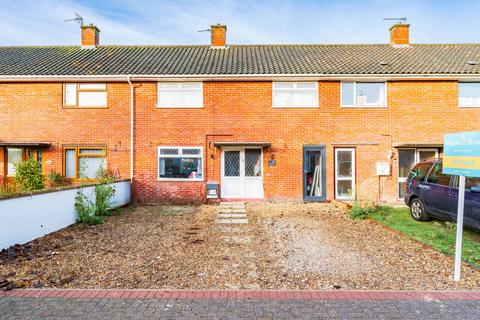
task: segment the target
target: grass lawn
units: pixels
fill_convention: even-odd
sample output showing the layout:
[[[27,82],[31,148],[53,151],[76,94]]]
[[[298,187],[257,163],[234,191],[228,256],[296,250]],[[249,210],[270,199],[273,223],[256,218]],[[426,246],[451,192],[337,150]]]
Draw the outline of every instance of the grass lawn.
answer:
[[[439,251],[453,256],[455,252],[456,228],[456,224],[451,222],[445,222],[434,220],[427,222],[418,222],[411,218],[408,208],[379,207],[367,216],[391,228],[401,232],[411,238],[431,246]],[[469,230],[464,229],[463,238],[463,245],[462,256],[463,260],[468,262],[480,269],[480,234]]]

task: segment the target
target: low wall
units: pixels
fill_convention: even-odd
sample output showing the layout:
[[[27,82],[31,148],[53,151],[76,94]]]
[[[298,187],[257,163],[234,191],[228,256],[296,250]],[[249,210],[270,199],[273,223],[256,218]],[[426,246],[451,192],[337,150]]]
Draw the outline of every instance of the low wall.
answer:
[[[76,222],[76,214],[74,206],[76,194],[82,188],[85,194],[90,195],[94,193],[94,185],[83,187],[70,188],[66,190],[55,191],[11,198],[10,199],[0,200],[0,250],[11,246],[18,243],[21,244],[28,242],[37,238],[66,227]],[[113,183],[116,191],[112,201],[112,207],[121,207],[131,202],[131,186],[129,181],[120,181]]]

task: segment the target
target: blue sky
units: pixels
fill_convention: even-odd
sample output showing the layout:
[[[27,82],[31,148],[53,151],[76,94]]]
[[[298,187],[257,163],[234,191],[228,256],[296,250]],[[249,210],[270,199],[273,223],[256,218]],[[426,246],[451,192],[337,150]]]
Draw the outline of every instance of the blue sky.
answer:
[[[72,22],[62,21],[72,17],[74,11],[82,15],[88,23],[93,23],[101,29],[101,44],[208,44],[210,34],[196,32],[218,22],[228,26],[228,44],[309,43],[388,43],[388,29],[392,22],[382,20],[383,17],[407,17],[411,27],[411,41],[421,43],[441,43],[480,42],[480,20],[478,16],[480,1],[420,1],[400,0],[390,1],[380,0],[358,1],[348,0],[338,1],[302,0],[281,1],[220,0],[204,1],[182,0],[178,1],[148,0],[96,0],[41,0],[0,0],[0,45],[70,45],[79,43],[79,26]]]

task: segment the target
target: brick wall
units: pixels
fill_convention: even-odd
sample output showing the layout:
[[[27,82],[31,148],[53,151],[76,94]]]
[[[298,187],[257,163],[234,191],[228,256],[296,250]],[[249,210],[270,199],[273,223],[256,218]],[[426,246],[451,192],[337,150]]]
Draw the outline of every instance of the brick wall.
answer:
[[[396,201],[398,193],[398,167],[396,159],[391,161],[392,176],[379,178],[375,175],[376,161],[387,161],[387,153],[395,143],[437,143],[442,141],[444,132],[477,130],[480,117],[478,109],[459,109],[457,102],[457,83],[453,81],[397,81],[388,83],[388,108],[340,108],[340,82],[318,82],[320,108],[304,109],[275,109],[271,107],[272,82],[222,82],[204,82],[204,109],[156,109],[157,91],[155,82],[135,83],[135,161],[134,196],[136,200],[149,202],[174,201],[201,201],[204,197],[205,182],[210,181],[220,182],[221,150],[212,146],[215,141],[254,141],[271,143],[271,147],[264,149],[264,183],[265,197],[271,199],[301,199],[303,195],[302,150],[304,145],[325,144],[326,150],[327,198],[334,198],[334,148],[339,147],[353,147],[356,151],[356,186],[357,198],[372,201]],[[62,109],[62,87],[61,83],[11,84],[1,83],[0,88],[0,122],[3,124],[0,139],[6,141],[37,141],[50,142],[54,145],[44,156],[44,160],[52,160],[52,164],[46,167],[47,172],[54,168],[58,171],[63,171],[62,146],[66,144],[105,144],[108,148],[107,162],[110,169],[118,169],[122,177],[129,176],[129,86],[125,83],[109,83],[108,88],[108,109]],[[158,145],[177,146],[204,146],[204,182],[175,182],[157,181],[158,164],[157,151]],[[275,157],[277,165],[269,168],[268,159]],[[398,150],[393,148],[395,159]]]
[[[122,178],[129,178],[129,101],[130,93],[128,83],[111,83],[107,85],[109,109],[69,109],[63,108],[63,85],[59,83],[0,83],[0,122],[2,126],[0,130],[0,141],[15,142],[47,142],[52,144],[51,148],[44,151],[43,160],[44,173],[48,174],[53,170],[63,173],[63,145],[105,145],[107,149],[107,162],[108,168],[114,171],[118,170]],[[4,171],[0,170],[0,180]]]

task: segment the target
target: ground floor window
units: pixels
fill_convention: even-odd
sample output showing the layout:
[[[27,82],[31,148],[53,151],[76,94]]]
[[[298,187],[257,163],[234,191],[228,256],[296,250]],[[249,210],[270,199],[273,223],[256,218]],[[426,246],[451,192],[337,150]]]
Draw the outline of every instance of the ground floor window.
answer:
[[[158,180],[174,180],[203,181],[203,147],[176,147],[160,146],[158,149]]]
[[[15,164],[28,159],[32,159],[38,162],[40,167],[40,171],[43,172],[42,163],[42,151],[40,150],[13,147],[9,147],[7,150],[7,176],[12,177],[15,175]]]
[[[66,177],[71,178],[92,179],[96,178],[101,171],[106,169],[106,147],[64,147],[64,171]]]
[[[7,175],[10,176],[14,176],[15,174],[15,165],[17,162],[21,162],[23,159],[23,149],[21,148],[8,148],[7,151]]]
[[[433,158],[438,158],[438,149],[436,148],[427,149],[423,148],[411,148],[407,149],[398,149],[398,169],[399,167],[398,176],[398,193],[399,199],[403,199],[404,195],[404,186],[410,171],[416,163]]]
[[[335,151],[335,195],[337,199],[346,200],[355,200],[355,148],[336,148]]]

